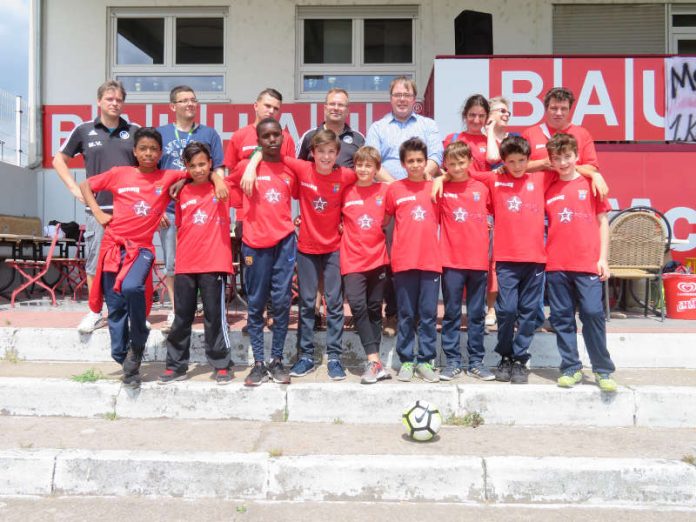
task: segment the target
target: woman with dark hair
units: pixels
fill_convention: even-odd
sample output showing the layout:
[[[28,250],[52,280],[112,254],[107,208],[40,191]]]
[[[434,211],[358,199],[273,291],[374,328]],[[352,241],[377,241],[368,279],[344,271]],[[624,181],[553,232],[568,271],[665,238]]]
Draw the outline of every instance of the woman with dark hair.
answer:
[[[491,170],[491,166],[487,160],[487,150],[488,140],[485,134],[485,125],[489,118],[490,109],[488,101],[482,94],[474,94],[468,98],[464,104],[461,115],[465,126],[465,130],[461,132],[448,135],[443,142],[444,147],[454,142],[459,141],[466,143],[469,147],[471,151],[473,160],[472,164],[472,168],[478,171],[486,171]]]

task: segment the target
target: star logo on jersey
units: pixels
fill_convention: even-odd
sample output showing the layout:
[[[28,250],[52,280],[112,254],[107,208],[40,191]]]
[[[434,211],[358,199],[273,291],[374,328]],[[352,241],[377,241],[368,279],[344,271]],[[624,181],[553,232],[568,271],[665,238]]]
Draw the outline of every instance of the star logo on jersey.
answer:
[[[562,211],[558,213],[560,219],[560,223],[570,223],[572,219],[573,215],[573,211],[569,209],[565,206]]]
[[[198,224],[202,225],[206,223],[208,219],[208,215],[202,210],[200,209],[199,208],[193,216],[193,224]]]
[[[281,193],[276,190],[272,188],[265,192],[264,198],[270,203],[273,204],[279,203],[280,201]]]
[[[133,206],[134,211],[137,216],[147,216],[151,207],[144,201],[142,200]]]
[[[313,200],[312,204],[316,212],[320,212],[318,213],[324,212],[328,204],[329,203],[320,196],[314,200]]]
[[[426,211],[419,205],[411,211],[411,215],[414,221],[424,221],[426,216]]]
[[[368,230],[372,228],[372,224],[373,224],[375,220],[370,216],[368,214],[364,214],[357,219],[357,223],[362,230]]]
[[[468,216],[468,212],[464,209],[460,207],[459,207],[453,211],[453,217],[455,222],[465,222]]]
[[[507,206],[509,211],[516,212],[520,212],[522,203],[521,199],[517,196],[513,196],[513,197],[507,200]]]

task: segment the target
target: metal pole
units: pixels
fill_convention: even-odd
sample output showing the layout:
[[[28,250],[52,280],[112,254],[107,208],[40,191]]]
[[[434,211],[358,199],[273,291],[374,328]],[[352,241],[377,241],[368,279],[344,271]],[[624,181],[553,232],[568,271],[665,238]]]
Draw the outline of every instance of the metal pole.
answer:
[[[21,96],[16,96],[16,123],[15,127],[16,137],[16,165],[21,166],[22,141],[21,136],[21,132],[22,124],[21,126],[22,115],[21,102],[22,100]]]

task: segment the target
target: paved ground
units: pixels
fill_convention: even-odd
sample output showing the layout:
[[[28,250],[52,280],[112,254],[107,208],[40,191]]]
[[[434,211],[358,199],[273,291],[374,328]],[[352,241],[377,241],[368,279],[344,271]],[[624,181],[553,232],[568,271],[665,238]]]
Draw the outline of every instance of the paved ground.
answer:
[[[0,416],[0,449],[57,449],[195,451],[246,453],[251,452],[267,452],[272,456],[313,455],[450,455],[483,457],[515,455],[544,457],[654,458],[676,460],[691,456],[696,458],[696,429],[652,428],[533,427],[485,425],[474,428],[462,426],[443,426],[436,440],[426,443],[417,443],[408,439],[398,418],[388,425],[364,425],[323,423],[230,421],[163,419],[94,419],[51,417],[20,417]]]
[[[156,522],[169,522],[198,520],[212,522],[223,521],[246,522],[275,522],[314,521],[351,522],[356,520],[390,522],[443,520],[453,522],[476,520],[495,522],[540,522],[604,520],[615,522],[647,522],[667,520],[674,522],[693,521],[696,517],[696,511],[675,509],[653,510],[642,509],[588,508],[551,505],[542,508],[521,506],[468,506],[438,503],[421,503],[309,502],[268,502],[166,499],[129,497],[125,498],[44,498],[36,499],[0,498],[0,519],[6,522],[97,520],[106,522],[126,520]]]
[[[122,374],[120,366],[114,363],[44,362],[13,362],[7,360],[0,360],[0,377],[44,377],[69,379],[91,369],[99,370],[105,379],[120,379]],[[614,376],[618,383],[625,386],[642,385],[681,386],[696,386],[696,369],[618,369]],[[559,371],[552,369],[533,369],[530,374],[530,383],[555,385]],[[164,363],[143,363],[141,373],[145,382],[155,381],[164,370]],[[211,367],[204,365],[192,364],[188,374],[190,379],[196,381],[212,381]],[[294,383],[330,382],[324,365],[320,365],[316,371],[302,378],[293,378]],[[485,382],[462,375],[458,380],[440,383],[443,387],[452,384],[484,384],[492,386],[510,386],[506,383]],[[235,376],[233,382],[241,382],[250,369],[245,366],[238,366],[234,368]],[[348,369],[346,382],[358,383],[360,379],[360,369]],[[584,385],[594,386],[594,379],[590,370],[585,370],[585,377]],[[400,383],[396,378],[378,383],[372,386],[388,386]],[[423,384],[420,380],[414,379],[413,384]],[[175,382],[170,386],[176,386]]]

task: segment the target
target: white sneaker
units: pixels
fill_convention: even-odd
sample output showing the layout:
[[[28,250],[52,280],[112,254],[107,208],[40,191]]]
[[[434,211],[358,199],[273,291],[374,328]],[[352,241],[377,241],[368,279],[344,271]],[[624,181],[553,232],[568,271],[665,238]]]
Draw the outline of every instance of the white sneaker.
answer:
[[[165,323],[161,329],[162,333],[166,333],[170,332],[175,318],[175,315],[173,311],[172,311],[168,313]]]
[[[496,319],[497,321],[496,315],[494,311],[490,311],[492,312],[488,312],[485,318],[485,326],[494,326],[496,323]]]
[[[93,331],[106,325],[107,322],[105,317],[103,317],[101,313],[96,313],[90,310],[86,316],[82,319],[78,326],[78,332],[84,334],[88,334],[93,332]]]

